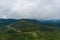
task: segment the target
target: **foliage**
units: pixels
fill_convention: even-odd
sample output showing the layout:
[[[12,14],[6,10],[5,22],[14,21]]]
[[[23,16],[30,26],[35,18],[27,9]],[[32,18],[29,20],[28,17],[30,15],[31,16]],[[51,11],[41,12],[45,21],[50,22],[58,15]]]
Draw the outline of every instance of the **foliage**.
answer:
[[[2,20],[1,24],[2,22],[2,26],[0,28],[0,40],[60,40],[60,27],[54,26],[50,24],[49,25],[45,25],[40,22],[36,20],[26,19],[22,19],[20,20],[16,21],[18,20],[13,21],[15,20],[11,21],[12,20],[8,21],[3,22]]]

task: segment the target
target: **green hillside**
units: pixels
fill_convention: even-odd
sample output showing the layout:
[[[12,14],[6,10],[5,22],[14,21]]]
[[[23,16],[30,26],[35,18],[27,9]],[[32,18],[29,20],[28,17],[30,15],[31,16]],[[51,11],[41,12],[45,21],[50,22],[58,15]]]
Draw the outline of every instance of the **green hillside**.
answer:
[[[1,26],[3,28],[0,28],[0,40],[60,40],[60,27],[52,26],[43,25],[41,22],[34,19],[22,19],[18,20],[14,22],[7,25]],[[10,21],[9,20],[9,22],[10,22]]]
[[[41,24],[40,21],[38,21],[34,19],[21,19],[21,20],[11,25],[11,27],[16,28],[14,29],[20,30],[25,32],[38,31],[46,31],[51,32],[56,31],[60,31],[60,27],[53,26],[49,26]]]

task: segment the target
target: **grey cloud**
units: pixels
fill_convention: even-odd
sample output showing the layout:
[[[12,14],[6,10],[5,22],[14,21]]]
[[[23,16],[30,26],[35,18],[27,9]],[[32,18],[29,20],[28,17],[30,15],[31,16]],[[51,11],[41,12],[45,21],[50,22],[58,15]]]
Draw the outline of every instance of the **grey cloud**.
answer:
[[[60,0],[0,0],[0,18],[60,18],[60,10],[59,12],[60,8]]]

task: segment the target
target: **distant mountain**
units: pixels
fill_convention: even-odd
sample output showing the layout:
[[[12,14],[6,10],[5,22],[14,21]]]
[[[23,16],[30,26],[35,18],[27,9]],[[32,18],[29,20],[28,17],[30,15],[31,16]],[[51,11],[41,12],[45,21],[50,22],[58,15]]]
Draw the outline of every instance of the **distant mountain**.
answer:
[[[13,19],[0,19],[0,28],[2,26],[11,24],[18,21],[19,20]]]
[[[43,25],[54,26],[60,27],[60,19],[53,19],[49,20],[39,20]]]
[[[49,25],[47,21],[42,22],[43,21],[39,21],[35,19],[21,19],[17,22],[12,24],[11,27],[12,27],[18,30],[25,31],[53,31],[60,30],[60,27],[54,26],[53,25],[51,21],[51,25],[49,22]],[[46,24],[44,23],[46,22]]]
[[[56,21],[57,22],[53,22],[53,20],[43,20],[45,21],[41,20],[41,21],[34,19],[16,19],[18,20],[14,19],[0,19],[0,31],[3,30],[3,31],[13,29],[23,31],[60,31],[60,27],[59,24],[60,22]],[[8,26],[8,27],[7,28],[7,26]]]

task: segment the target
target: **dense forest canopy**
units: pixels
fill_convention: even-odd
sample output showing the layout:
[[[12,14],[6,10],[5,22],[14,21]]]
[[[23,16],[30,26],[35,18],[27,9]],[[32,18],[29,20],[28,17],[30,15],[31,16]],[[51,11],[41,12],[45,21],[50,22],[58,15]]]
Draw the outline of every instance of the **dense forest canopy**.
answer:
[[[60,40],[60,28],[58,20],[57,22],[52,22],[52,20],[44,21],[42,21],[34,19],[17,19],[19,20],[13,19],[0,19],[0,40]],[[54,25],[57,23],[59,25]]]

